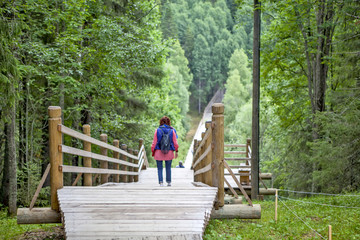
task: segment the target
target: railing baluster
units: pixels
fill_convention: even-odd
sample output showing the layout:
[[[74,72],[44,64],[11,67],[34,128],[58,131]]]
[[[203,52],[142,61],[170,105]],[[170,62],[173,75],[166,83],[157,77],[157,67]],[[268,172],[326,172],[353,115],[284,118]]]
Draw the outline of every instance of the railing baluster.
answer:
[[[113,145],[118,148],[119,148],[119,140],[115,139],[113,141]],[[120,154],[117,152],[113,151],[113,158],[119,159]],[[119,181],[119,176],[117,173],[114,177],[114,182],[118,183]],[[114,168],[115,170],[119,170],[119,164],[115,163],[114,164]]]
[[[107,183],[108,181],[108,174],[101,174],[101,184]],[[107,169],[108,169],[108,162],[106,161],[101,161],[100,164],[100,168]],[[108,150],[106,148],[102,147],[101,146],[100,151],[101,155],[107,156]],[[107,143],[107,134],[101,134],[100,136],[100,140],[103,142]]]
[[[92,186],[92,174],[86,173],[84,175],[84,186]],[[84,157],[83,160],[84,167],[92,167],[92,159],[88,157]],[[88,136],[91,136],[91,129],[90,125],[87,124],[83,126],[83,133]],[[86,152],[87,151],[91,152],[91,143],[84,141],[83,142],[83,148]]]

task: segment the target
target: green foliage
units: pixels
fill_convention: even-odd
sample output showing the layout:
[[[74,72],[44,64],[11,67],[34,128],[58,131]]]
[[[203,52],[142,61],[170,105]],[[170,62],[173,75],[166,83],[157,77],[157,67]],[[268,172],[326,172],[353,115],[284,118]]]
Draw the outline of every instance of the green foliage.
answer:
[[[18,156],[18,167],[19,205],[27,206],[48,160],[47,151],[47,107],[51,105],[60,105],[63,110],[63,120],[65,125],[80,131],[83,124],[91,124],[92,136],[96,137],[103,133],[108,133],[110,143],[115,138],[133,148],[137,148],[140,136],[145,139],[146,148],[150,153],[150,145],[160,117],[168,114],[181,137],[185,136],[184,121],[188,107],[188,90],[192,77],[187,68],[187,62],[179,45],[174,46],[174,53],[169,62],[182,78],[168,78],[165,66],[168,47],[172,41],[162,40],[162,33],[158,26],[161,22],[160,8],[155,1],[142,1],[138,0],[129,2],[119,1],[39,1],[35,4],[30,0],[21,2],[0,4],[1,17],[0,22],[0,80],[1,84],[0,105],[0,155],[4,155],[4,125],[7,117],[6,110],[8,106],[17,105],[17,141],[19,141]],[[74,146],[82,144],[65,138],[65,144]],[[75,161],[67,154],[64,158],[65,164]],[[15,93],[8,92],[10,83],[14,86]],[[4,163],[0,160],[0,170]],[[40,205],[47,204],[39,200]],[[64,179],[67,184],[69,179]]]
[[[196,108],[200,112],[217,89],[222,88],[228,76],[228,62],[234,50],[241,46],[244,48],[250,47],[246,52],[250,50],[253,45],[248,45],[248,33],[244,32],[242,27],[238,30],[234,26],[234,20],[236,13],[235,9],[236,5],[233,1],[217,0],[219,1],[188,1],[182,0],[163,3],[163,8],[170,9],[174,15],[173,18],[176,22],[178,37],[189,63],[189,67],[194,78],[190,88],[191,94],[190,98],[192,109]],[[170,31],[171,27],[169,22],[163,22],[167,27],[166,32]],[[246,19],[241,19],[238,24],[244,24],[240,22]]]
[[[358,132],[360,128],[356,120],[359,116],[358,108],[360,101],[357,93],[359,69],[358,60],[355,53],[359,46],[358,36],[359,30],[355,13],[360,7],[351,1],[345,1],[341,3],[334,1],[325,1],[321,3],[314,1],[298,1],[294,3],[267,1],[263,5],[262,11],[267,13],[265,19],[266,26],[262,39],[262,105],[261,123],[262,127],[261,152],[262,166],[268,171],[272,171],[276,176],[275,185],[296,189],[333,192],[340,192],[346,189],[359,189],[360,179],[353,173],[359,170]],[[330,18],[323,18],[321,9],[325,10]],[[320,82],[327,86],[323,94]],[[326,45],[318,44],[326,38]],[[323,3],[330,7],[325,9]],[[331,45],[331,50],[326,48]]]
[[[252,100],[250,96],[251,86],[251,77],[250,70],[248,66],[248,58],[242,49],[236,49],[232,55],[229,62],[229,77],[225,85],[226,90],[223,101],[225,105],[225,115],[226,113],[225,122],[226,142],[237,143],[245,143],[247,138],[250,138],[251,134],[252,105]]]

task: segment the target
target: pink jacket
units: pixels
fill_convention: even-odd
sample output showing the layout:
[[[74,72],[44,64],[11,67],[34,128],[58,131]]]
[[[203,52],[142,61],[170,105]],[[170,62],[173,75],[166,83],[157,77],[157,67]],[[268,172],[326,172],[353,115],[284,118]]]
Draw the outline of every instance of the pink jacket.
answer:
[[[155,149],[155,147],[157,143],[157,129],[156,129],[154,134],[154,138],[152,143],[151,150],[153,154],[155,160],[173,160],[175,156],[174,155],[174,151],[171,151],[171,150],[166,154],[162,153],[161,150]],[[172,139],[174,144],[175,150],[177,153],[179,147],[176,136],[174,129],[173,132],[173,139]]]

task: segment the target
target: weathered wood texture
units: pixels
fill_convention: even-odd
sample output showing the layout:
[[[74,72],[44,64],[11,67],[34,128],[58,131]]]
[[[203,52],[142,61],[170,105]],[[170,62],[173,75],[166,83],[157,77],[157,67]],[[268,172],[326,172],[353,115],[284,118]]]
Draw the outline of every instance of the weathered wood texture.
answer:
[[[63,162],[63,157],[62,153],[58,151],[58,147],[62,142],[62,135],[60,131],[58,131],[58,127],[61,123],[61,108],[56,106],[51,106],[48,108],[49,122],[49,146],[50,168],[50,173],[51,179],[50,177],[51,199],[51,209],[57,211],[59,210],[59,205],[57,197],[57,190],[63,188],[63,173],[59,170],[59,166],[61,166]]]
[[[214,128],[212,132],[213,146],[212,151],[212,164],[213,168],[212,175],[212,186],[213,186],[218,188],[217,201],[215,206],[216,208],[224,206],[224,114],[224,105],[220,103],[214,103],[212,106],[212,123],[214,124]]]
[[[241,204],[231,204],[229,205],[225,205],[221,208],[218,210],[213,210],[211,217],[212,218],[216,219],[220,219],[224,218],[229,219],[237,218],[244,219],[260,219],[261,217],[261,208],[260,204],[254,204],[253,206],[249,206]]]
[[[140,172],[139,182],[125,183],[109,183],[96,187],[65,187],[57,192],[60,203],[60,208],[64,216],[65,231],[67,239],[164,239],[200,239],[209,220],[218,188],[208,187],[197,187],[192,184],[193,176],[193,171],[188,169],[172,168],[172,187],[159,187],[157,180],[157,169],[149,169]]]
[[[61,217],[60,213],[50,208],[34,208],[30,209],[28,208],[18,208],[17,213],[17,223],[20,224],[31,224],[52,223],[60,223],[61,221]]]

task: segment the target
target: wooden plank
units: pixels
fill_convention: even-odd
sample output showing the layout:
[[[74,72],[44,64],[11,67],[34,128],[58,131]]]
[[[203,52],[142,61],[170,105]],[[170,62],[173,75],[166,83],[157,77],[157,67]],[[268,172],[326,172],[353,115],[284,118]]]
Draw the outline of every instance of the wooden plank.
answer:
[[[239,196],[238,195],[236,192],[229,183],[225,177],[224,180],[224,181],[228,187],[235,197],[237,200]]]
[[[196,175],[207,172],[211,170],[211,163],[209,164],[201,169],[200,169],[193,174]]]
[[[80,179],[82,175],[82,173],[78,173],[78,174],[72,185],[72,186],[76,186],[76,185]]]
[[[47,166],[47,167],[43,175],[35,193],[30,204],[29,210],[31,211],[32,210],[34,206],[38,196],[45,181],[50,171],[50,162]]]
[[[118,237],[125,236],[127,237],[124,239],[132,239],[132,237],[143,236],[141,237],[148,236],[156,236],[155,240],[159,240],[157,236],[168,236],[169,232],[143,232],[139,231],[138,233],[134,232],[110,232],[106,233],[102,232],[90,232],[86,231],[82,232],[71,232],[69,231],[66,235],[68,240],[70,239],[68,238],[75,239],[79,239],[80,237],[84,239],[114,239],[118,240]],[[182,234],[197,234],[202,235],[202,231],[184,231],[180,233]],[[179,232],[175,232],[175,234],[179,234]],[[170,232],[172,236],[174,232]],[[170,240],[172,239],[166,238],[166,240]]]
[[[239,158],[235,158],[227,157],[229,158],[224,158],[225,160],[236,161],[249,161],[252,159],[250,158],[243,157]]]
[[[196,166],[197,165],[205,158],[208,153],[212,150],[211,145],[209,145],[207,149],[205,151],[198,159],[194,164],[193,167],[194,169]]]
[[[106,148],[113,151],[117,152],[133,159],[137,159],[137,156],[130,154],[124,151],[109,144],[102,142],[101,141],[71,129],[63,125],[58,125],[58,129],[60,132],[65,134],[83,141],[89,142],[98,146]]]
[[[224,154],[246,154],[246,151],[224,151]]]
[[[212,133],[210,132],[206,132],[206,134],[205,134],[203,139],[202,139],[200,144],[197,148],[197,149],[193,155],[195,158],[196,156],[199,152],[201,148],[206,142],[206,141],[210,135]]]
[[[224,147],[245,147],[248,145],[244,144],[224,144]]]
[[[174,225],[173,224],[169,225],[165,224],[166,225],[158,225],[154,224],[150,225],[140,225],[119,224],[121,225],[116,224],[112,224],[102,224],[101,225],[95,224],[89,224],[84,226],[74,225],[76,226],[70,225],[64,225],[68,232],[75,231],[73,232],[89,231],[98,233],[103,232],[107,233],[110,232],[118,232],[120,233],[125,231],[128,232],[137,232],[141,229],[142,232],[173,232],[194,231],[198,231],[202,229],[203,224],[199,225],[192,225],[194,226],[188,225],[184,226]]]
[[[90,152],[75,148],[64,145],[60,145],[59,150],[61,152],[79,156],[86,157],[99,160],[104,161],[121,164],[124,165],[128,166],[137,167],[138,165],[133,163],[129,163],[129,162],[114,158],[98,154]]]
[[[60,166],[62,172],[68,172],[85,173],[109,174],[113,174],[132,175],[137,175],[140,173],[134,172],[129,172],[120,170],[106,169],[92,168],[80,167],[74,166],[62,165]]]
[[[251,199],[250,199],[242,186],[239,181],[235,176],[231,169],[227,163],[228,162],[224,161],[224,165],[229,172],[233,178],[235,182],[248,202],[250,206],[253,206]]]

